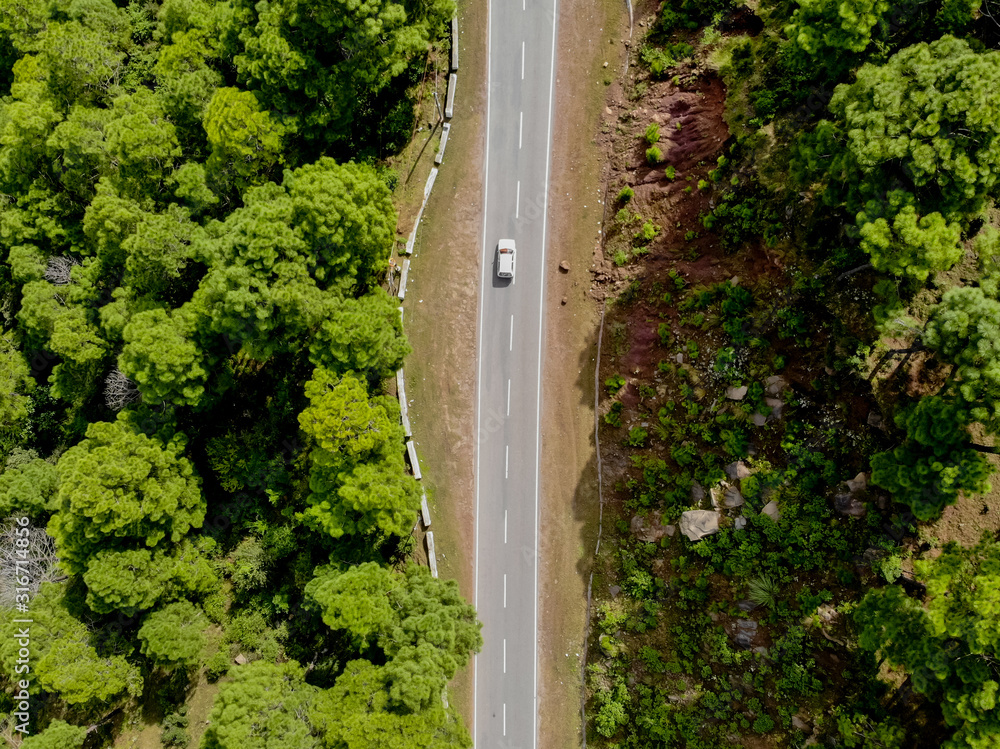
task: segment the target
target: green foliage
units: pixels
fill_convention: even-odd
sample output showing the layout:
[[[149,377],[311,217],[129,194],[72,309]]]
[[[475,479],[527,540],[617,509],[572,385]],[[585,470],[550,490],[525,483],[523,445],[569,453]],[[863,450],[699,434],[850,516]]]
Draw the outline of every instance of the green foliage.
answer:
[[[811,57],[837,65],[842,63],[837,59],[847,53],[862,53],[872,41],[873,32],[880,23],[890,6],[889,0],[797,0],[799,7],[792,16],[791,21],[785,28],[785,33],[795,46]]]
[[[660,133],[659,124],[654,122],[649,125],[646,129],[644,135],[645,140],[650,147],[654,145],[660,140]]]
[[[646,429],[637,426],[630,429],[626,440],[626,444],[631,447],[640,448],[645,445],[648,436],[648,432]]]
[[[647,163],[651,166],[655,166],[662,162],[663,158],[662,151],[656,146],[652,146],[645,151]]]
[[[750,580],[748,586],[747,598],[754,603],[774,609],[781,591],[780,585],[774,578],[766,574],[762,574],[755,577]]]
[[[24,514],[38,521],[46,521],[59,505],[57,494],[59,483],[59,473],[55,465],[47,461],[36,458],[24,464],[14,467],[9,467],[0,477],[0,516],[7,517],[15,512]]]
[[[364,651],[370,642],[387,630],[396,617],[387,593],[399,583],[391,571],[373,562],[354,566],[342,572],[331,570],[317,570],[317,576],[306,585],[305,592],[320,608],[324,623],[332,629],[344,630],[351,636],[359,650]]]
[[[283,161],[282,142],[285,132],[283,126],[274,121],[268,112],[262,110],[253,92],[230,88],[217,88],[204,111],[203,123],[212,152],[205,166],[211,171],[219,174],[224,182],[230,182],[241,191],[249,186],[266,182],[272,168]]]
[[[32,669],[39,686],[71,705],[95,705],[116,700],[126,691],[133,697],[141,692],[142,680],[137,669],[118,654],[101,654],[91,645],[92,635],[87,626],[71,614],[61,585],[43,583],[31,603],[31,628]],[[15,633],[22,624],[15,624],[12,617],[5,617],[3,624],[3,641],[0,645],[0,661],[5,673],[16,679],[14,671],[19,650]]]
[[[191,528],[201,527],[206,508],[191,463],[180,455],[180,444],[165,444],[141,434],[136,434],[123,422],[96,422],[87,429],[87,438],[64,453],[58,464],[60,483],[58,493],[59,509],[49,524],[49,531],[56,540],[63,566],[72,573],[82,572],[89,558],[113,539],[125,539],[151,547],[166,541],[177,543]]]
[[[1000,548],[994,541],[985,540],[973,548],[962,548],[950,543],[937,559],[915,564],[919,577],[926,582],[928,600],[926,606],[906,596],[900,588],[893,586],[868,593],[855,613],[861,647],[881,653],[893,665],[910,673],[914,689],[940,705],[946,723],[955,733],[942,744],[948,749],[987,746],[1000,730],[1000,719],[995,708],[998,683],[991,665],[996,659],[1000,642],[995,625],[997,579],[1000,566]]]
[[[607,389],[609,396],[615,396],[627,383],[624,377],[618,374],[616,374],[606,379],[604,383]]]
[[[209,717],[210,724],[202,739],[202,749],[224,749],[237,746],[247,749],[269,749],[280,746],[289,749],[318,749],[319,745],[308,718],[310,707],[317,693],[316,689],[305,682],[303,668],[293,661],[277,664],[259,660],[247,665],[230,669],[230,680],[221,685]]]
[[[159,740],[164,747],[187,747],[190,741],[190,737],[187,730],[190,721],[186,714],[186,705],[181,712],[168,714],[164,719],[162,725],[163,729]]]
[[[617,197],[617,201],[623,205],[629,202],[634,196],[634,190],[628,186],[624,186],[620,191]]]
[[[188,601],[177,601],[146,615],[138,632],[142,653],[158,665],[168,669],[196,665],[205,642],[203,631],[209,623],[200,609]]]
[[[81,749],[87,736],[87,731],[86,727],[72,725],[61,720],[55,719],[44,730],[37,734],[28,736],[20,745],[22,749]]]

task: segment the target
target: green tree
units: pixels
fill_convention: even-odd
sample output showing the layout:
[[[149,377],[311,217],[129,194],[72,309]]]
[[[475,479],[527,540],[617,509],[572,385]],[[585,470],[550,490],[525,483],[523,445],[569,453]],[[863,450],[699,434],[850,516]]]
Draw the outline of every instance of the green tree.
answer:
[[[923,343],[940,360],[953,368],[944,390],[953,393],[970,409],[971,418],[984,423],[992,433],[1000,426],[1000,301],[990,297],[982,287],[956,287],[945,292],[940,303],[933,308],[924,329]]]
[[[401,319],[396,302],[380,287],[376,287],[359,299],[347,298],[339,302],[332,312],[322,323],[309,347],[310,361],[316,366],[340,372],[364,372],[379,378],[388,376],[400,367],[411,349],[403,333]]]
[[[153,403],[164,401],[175,405],[198,406],[204,399],[211,361],[196,341],[197,315],[189,308],[168,311],[162,307],[137,313],[125,327],[123,333],[125,345],[118,360],[119,369],[137,385],[144,398]]]
[[[72,725],[57,719],[51,722],[43,731],[35,735],[28,736],[20,745],[21,749],[82,749],[88,731],[85,727]]]
[[[973,548],[962,548],[953,543],[947,545],[939,558],[915,563],[917,574],[928,585],[926,606],[908,597],[896,586],[869,592],[856,610],[855,618],[859,629],[859,643],[866,649],[880,653],[893,665],[908,672],[914,689],[941,707],[946,724],[955,732],[943,745],[944,749],[980,749],[993,745],[1000,734],[1000,713],[997,709],[997,696],[1000,689],[1000,630],[997,626],[997,613],[1000,609],[1000,548],[995,541],[985,540]]]
[[[72,574],[82,573],[89,558],[112,542],[126,540],[153,548],[164,539],[176,543],[192,528],[201,527],[205,513],[205,505],[191,463],[181,455],[181,447],[175,443],[165,445],[142,434],[136,434],[123,422],[98,422],[90,425],[82,442],[66,451],[59,460],[59,510],[49,523],[49,532],[56,540],[63,566]]]
[[[410,563],[405,570],[404,584],[389,591],[390,602],[397,613],[396,621],[378,642],[390,659],[385,668],[391,702],[415,711],[426,708],[439,699],[443,687],[482,645],[481,626],[476,617],[475,609],[463,600],[455,581],[434,578],[428,569]]]
[[[979,493],[990,490],[988,480],[993,468],[983,455],[971,447],[971,438],[967,430],[968,412],[962,405],[948,398],[935,396],[922,398],[916,405],[897,416],[896,423],[906,430],[907,437],[903,444],[891,450],[874,455],[871,460],[873,484],[891,491],[897,500],[909,506],[919,520],[930,520],[939,516],[943,508],[956,502],[960,492]]]
[[[872,33],[881,22],[890,5],[889,0],[797,0],[798,6],[784,32],[794,45],[810,56],[819,58],[834,65],[844,64],[836,59],[847,53],[863,53],[872,41]]]
[[[305,135],[326,141],[345,137],[359,101],[378,91],[404,70],[410,59],[428,49],[431,38],[455,12],[452,0],[400,4],[385,0],[359,4],[338,0],[320,8],[300,0],[274,0],[263,5],[241,0],[237,4],[244,22],[239,36],[244,50],[234,58],[241,77],[260,92],[261,103],[269,110],[284,113],[288,123]]]
[[[340,376],[325,368],[317,368],[305,386],[305,394],[311,404],[298,415],[299,424],[303,431],[313,439],[318,448],[330,457],[315,457],[328,465],[352,465],[368,456],[384,456],[393,450],[402,451],[402,431],[388,410],[384,399],[369,400],[366,384],[350,373]]]
[[[317,690],[305,682],[303,668],[293,661],[277,664],[259,660],[245,666],[231,669],[229,675],[231,680],[221,685],[209,718],[210,725],[201,742],[202,749],[229,749],[236,746],[245,749],[319,749],[320,744],[307,717]]]
[[[230,88],[217,88],[204,113],[203,124],[212,150],[207,165],[210,170],[222,175],[225,182],[230,182],[242,192],[246,187],[267,181],[272,168],[283,161],[282,151],[283,127],[272,119],[267,111],[262,111],[253,92]]]
[[[346,630],[360,651],[364,651],[379,634],[386,631],[396,618],[387,593],[402,581],[390,570],[373,561],[353,566],[342,572],[332,568],[321,568],[316,571],[316,576],[306,585],[305,594],[319,605],[325,625],[336,630]]]
[[[885,65],[866,64],[858,70],[855,82],[838,86],[828,106],[835,119],[821,121],[813,132],[801,137],[796,161],[799,177],[808,183],[818,178],[824,184],[822,195],[825,202],[857,214],[866,246],[881,267],[925,278],[928,271],[949,267],[956,257],[953,223],[965,221],[980,210],[998,182],[993,165],[1000,156],[1000,52],[976,52],[966,42],[946,35],[933,43],[918,43],[894,54]],[[893,261],[887,254],[899,251],[902,256]]]
[[[313,529],[337,538],[343,535],[366,535],[374,532],[389,536],[405,537],[412,528],[421,500],[420,489],[415,479],[406,472],[401,454],[368,463],[359,463],[348,471],[338,473],[333,481],[328,468],[320,463],[313,463],[310,479],[310,506],[302,514],[303,521]]]
[[[91,634],[86,625],[71,614],[64,597],[63,585],[43,582],[31,603],[31,633],[32,670],[38,684],[46,691],[57,695],[70,705],[108,702],[127,692],[134,697],[141,693],[142,679],[137,669],[128,663],[121,655],[99,654],[91,644]],[[5,672],[13,678],[24,678],[14,673],[19,650],[16,633],[24,625],[15,623],[12,617],[4,617],[1,624],[3,640],[0,644],[0,662]]]
[[[26,361],[9,336],[0,336],[0,423],[8,427],[14,426],[25,420],[29,414],[30,396],[35,384]]]
[[[7,468],[0,476],[0,516],[7,517],[16,512],[25,514],[36,520],[45,520],[60,506],[57,494],[59,483],[59,473],[55,464],[37,458],[20,466]]]
[[[409,749],[413,747],[425,747],[429,749],[466,749],[472,745],[468,734],[452,711],[446,711],[438,700],[418,713],[402,713],[395,709],[388,698],[386,670],[364,660],[355,660],[348,663],[332,688],[319,693],[313,702],[310,713],[311,720],[323,737],[323,746],[327,749]]]
[[[154,661],[157,665],[170,669],[196,664],[205,642],[204,631],[208,622],[201,609],[188,601],[177,601],[146,615],[138,632],[142,653]]]

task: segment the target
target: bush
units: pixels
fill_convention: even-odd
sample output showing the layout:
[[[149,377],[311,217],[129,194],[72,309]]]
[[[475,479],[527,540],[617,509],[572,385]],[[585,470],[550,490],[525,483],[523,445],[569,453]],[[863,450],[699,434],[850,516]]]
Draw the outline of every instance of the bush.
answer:
[[[649,434],[646,429],[637,426],[630,429],[626,441],[628,446],[640,448],[643,447]]]
[[[634,238],[636,242],[647,243],[652,241],[659,232],[659,227],[647,220],[643,225],[641,231],[636,234]]]
[[[665,171],[665,176],[670,180],[675,179],[676,175],[676,169],[673,165],[669,165]]]
[[[180,712],[173,713],[166,716],[163,721],[163,730],[160,738],[161,744],[165,747],[186,747],[190,741],[190,737],[186,729],[189,724],[189,720],[186,714],[186,707],[182,707]]]
[[[612,258],[614,264],[618,267],[625,265],[628,261],[629,257],[627,253],[621,249],[617,249]]]
[[[628,186],[622,188],[617,197],[618,202],[624,204],[628,203],[634,196],[634,192],[632,188]]]
[[[763,734],[773,730],[775,723],[768,715],[763,715],[754,720],[753,724],[753,728],[755,732]]]
[[[205,674],[208,681],[214,683],[220,678],[228,673],[231,665],[231,661],[228,647],[224,646],[209,658],[205,665]]]
[[[609,395],[614,396],[625,386],[626,382],[625,378],[619,374],[617,374],[608,378],[605,382]]]
[[[655,145],[659,141],[660,133],[659,124],[654,122],[647,127],[645,131],[644,137],[648,145],[651,146]]]
[[[621,416],[624,406],[620,401],[617,401],[612,404],[610,410],[604,417],[606,423],[614,427],[621,427]]]
[[[662,151],[657,146],[652,146],[646,150],[646,158],[649,165],[654,166],[658,164],[662,161],[663,157]]]

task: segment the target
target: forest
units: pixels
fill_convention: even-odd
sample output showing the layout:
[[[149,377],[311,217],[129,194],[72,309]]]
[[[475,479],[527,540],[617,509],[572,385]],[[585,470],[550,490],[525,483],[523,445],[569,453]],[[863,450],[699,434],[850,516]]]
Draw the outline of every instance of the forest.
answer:
[[[408,143],[415,118],[411,88],[423,73],[427,53],[455,12],[453,0],[307,3],[303,0],[0,0],[0,466],[0,512],[4,550],[0,588],[0,732],[9,745],[29,749],[103,748],[142,723],[160,723],[162,747],[345,749],[472,746],[466,728],[446,697],[444,686],[481,646],[480,624],[455,585],[408,561],[421,494],[405,463],[399,407],[383,386],[409,353],[396,301],[383,288],[397,227],[393,193],[400,176],[384,160]],[[215,696],[207,720],[192,725],[186,701],[207,683]],[[27,677],[21,641],[24,618],[31,619]],[[29,680],[30,708],[14,697]]]
[[[596,562],[586,693],[589,743],[603,747],[834,747],[983,749],[1000,746],[1000,525],[997,521],[1000,383],[1000,5],[994,0],[667,0],[657,6],[639,4],[632,56],[637,69],[622,85],[621,113],[605,133],[616,138],[604,254],[618,279],[607,313],[600,434],[605,460],[605,533]]]

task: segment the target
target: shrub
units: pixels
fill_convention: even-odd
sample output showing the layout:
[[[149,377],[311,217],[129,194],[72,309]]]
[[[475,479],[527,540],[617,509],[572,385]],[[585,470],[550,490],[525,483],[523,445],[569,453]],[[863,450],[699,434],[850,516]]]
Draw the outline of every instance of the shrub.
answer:
[[[231,664],[228,646],[223,646],[220,650],[213,654],[207,661],[205,665],[205,674],[208,681],[213,683],[223,676],[229,671]]]
[[[627,253],[621,249],[617,249],[612,258],[614,264],[618,267],[625,265],[628,261],[629,257]]]
[[[634,237],[635,241],[643,243],[649,243],[658,234],[660,230],[658,226],[647,220],[643,225],[641,230]]]
[[[774,578],[765,574],[761,574],[750,580],[748,587],[748,592],[747,596],[749,600],[757,604],[773,609],[780,593],[780,586]]]
[[[674,342],[674,337],[671,331],[669,324],[663,322],[658,325],[658,335],[662,346],[669,347]]]
[[[610,410],[604,417],[606,423],[614,427],[621,427],[621,416],[624,406],[620,401],[617,401],[612,404]]]
[[[644,137],[648,145],[651,146],[655,145],[659,141],[660,135],[660,131],[659,124],[654,122],[647,127],[645,131]]]
[[[618,202],[624,204],[628,203],[634,196],[634,192],[632,188],[628,186],[622,188],[617,197]]]
[[[626,441],[628,446],[641,448],[643,447],[648,436],[647,430],[641,427],[632,427],[629,432]]]
[[[755,719],[753,723],[753,728],[755,732],[763,734],[773,730],[775,724],[774,723],[773,719],[766,715],[762,715]]]
[[[676,175],[676,169],[673,165],[669,165],[665,171],[665,176],[670,180],[675,179]]]
[[[662,151],[656,146],[652,146],[646,150],[646,158],[649,165],[654,166],[658,164],[662,161],[663,157]]]
[[[160,738],[161,744],[165,747],[186,747],[190,741],[190,737],[186,729],[189,724],[189,719],[186,715],[186,705],[180,711],[170,714],[165,717],[163,721],[163,730]]]
[[[626,382],[625,378],[619,374],[617,374],[608,378],[605,382],[609,395],[614,396],[625,386]]]

